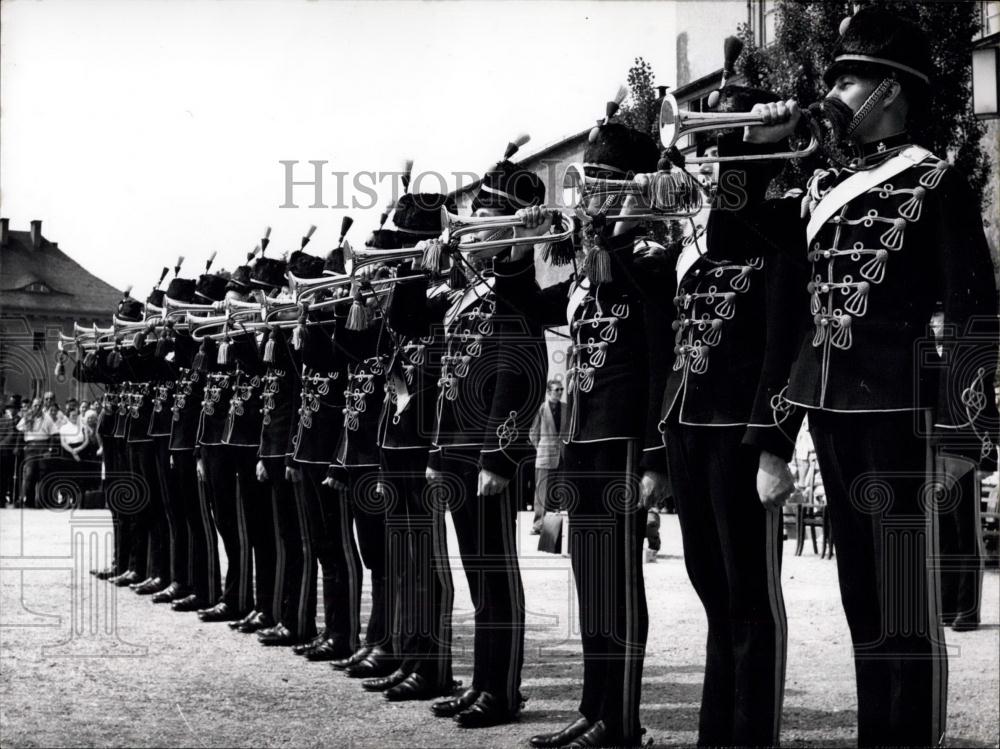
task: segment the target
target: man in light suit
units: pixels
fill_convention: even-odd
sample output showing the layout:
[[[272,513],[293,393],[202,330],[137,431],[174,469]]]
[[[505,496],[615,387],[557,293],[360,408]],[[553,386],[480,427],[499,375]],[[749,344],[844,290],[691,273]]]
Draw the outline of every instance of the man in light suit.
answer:
[[[562,398],[563,388],[562,381],[550,380],[547,385],[546,401],[539,407],[531,427],[529,438],[536,450],[534,516],[531,535],[539,535],[542,527],[542,521],[545,511],[550,478],[561,467],[564,441],[568,434],[568,418],[564,418],[565,410]]]

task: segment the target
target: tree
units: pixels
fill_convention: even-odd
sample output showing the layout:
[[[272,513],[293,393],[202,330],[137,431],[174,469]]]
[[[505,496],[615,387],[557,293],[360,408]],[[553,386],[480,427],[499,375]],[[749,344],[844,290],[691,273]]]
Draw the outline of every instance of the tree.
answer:
[[[894,0],[868,0],[861,2],[802,0],[779,0],[777,7],[777,33],[775,43],[764,50],[757,46],[752,31],[744,25],[738,31],[746,46],[736,67],[749,84],[775,91],[782,96],[804,102],[816,101],[826,93],[821,74],[831,62],[839,36],[839,26],[843,18],[868,5],[884,7],[901,16],[910,18],[928,30],[934,69],[929,106],[911,122],[911,131],[916,141],[942,157],[950,159],[967,178],[975,195],[981,200],[988,173],[988,162],[980,144],[984,128],[971,109],[971,40],[980,27],[979,3],[924,2],[916,3]],[[788,162],[780,180],[782,187],[801,186],[815,163]]]
[[[658,143],[659,136],[657,125],[658,118],[657,97],[654,85],[655,78],[651,65],[641,57],[636,57],[627,77],[629,94],[619,111],[618,119],[624,124],[634,129],[651,134]]]

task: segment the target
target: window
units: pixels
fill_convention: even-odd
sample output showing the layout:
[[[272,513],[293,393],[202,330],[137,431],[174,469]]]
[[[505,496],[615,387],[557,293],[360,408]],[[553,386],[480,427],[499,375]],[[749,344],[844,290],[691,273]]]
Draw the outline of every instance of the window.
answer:
[[[46,346],[46,335],[44,331],[35,331],[33,334],[33,351],[44,351]]]
[[[760,47],[768,47],[776,41],[777,29],[777,0],[754,0],[752,6],[748,5],[751,9],[750,14],[750,25],[755,29],[758,43]]]
[[[986,0],[980,3],[981,13],[981,30],[977,36],[979,38],[990,36],[994,34],[1000,33],[1000,0]]]
[[[21,291],[31,293],[48,294],[52,292],[52,289],[43,282],[37,281],[28,284],[21,289]]]

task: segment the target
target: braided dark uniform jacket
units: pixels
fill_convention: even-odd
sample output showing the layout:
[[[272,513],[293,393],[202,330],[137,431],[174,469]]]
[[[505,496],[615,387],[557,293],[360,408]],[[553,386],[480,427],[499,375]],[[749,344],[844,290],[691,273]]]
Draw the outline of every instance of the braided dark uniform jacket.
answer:
[[[343,325],[338,329],[335,344],[339,354],[346,366],[344,388],[343,426],[336,456],[336,463],[345,467],[378,466],[380,462],[377,435],[382,403],[385,396],[386,373],[389,360],[390,336],[384,325],[384,320],[380,317],[362,331],[349,330]]]
[[[170,450],[175,451],[194,451],[197,446],[197,435],[205,383],[205,373],[192,367],[199,345],[186,335],[177,335],[173,342],[172,349],[173,356],[168,359],[175,375],[174,386],[174,395],[170,407],[171,413]]]
[[[294,448],[292,441],[294,435],[295,415],[299,406],[299,386],[300,372],[288,350],[287,333],[282,329],[276,328],[266,332],[263,357],[266,369],[262,377],[261,396],[261,425],[259,457],[266,458],[282,457],[288,464]]]
[[[760,252],[790,251],[809,264],[808,307],[796,312],[803,326],[811,322],[791,356],[788,388],[777,408],[788,411],[788,404],[834,412],[903,412],[932,408],[935,436],[946,451],[963,455],[986,467],[995,466],[999,421],[992,383],[997,361],[997,308],[994,272],[977,205],[963,178],[945,161],[917,147],[906,147],[907,136],[881,141],[886,156],[879,158],[879,144],[871,144],[867,158],[871,182],[861,194],[825,215],[820,200],[857,172],[850,168],[820,172],[810,179],[805,198],[763,199],[770,173],[766,168],[746,167],[748,204],[743,210],[714,212],[709,222],[709,247],[744,247],[747,231],[757,236]],[[772,430],[751,430],[749,441],[787,459],[792,453],[786,438]],[[927,324],[940,300],[945,314],[944,354],[938,360]],[[881,178],[876,170],[892,161],[902,170]],[[800,253],[812,210],[812,234],[806,252]],[[792,416],[784,430],[794,434],[802,413]]]
[[[265,372],[254,334],[235,337],[228,345],[228,357],[231,363],[231,381],[228,411],[223,431],[223,442],[228,445],[244,447],[259,447],[262,424],[261,399],[262,382]]]
[[[520,261],[494,264],[494,276],[465,289],[445,315],[445,335],[437,402],[437,419],[430,461],[431,468],[438,468],[441,447],[462,447],[479,450],[480,467],[508,479],[513,476],[520,461],[529,454],[528,432],[538,403],[542,400],[547,358],[540,323],[529,308],[536,290],[533,260],[530,256]]]

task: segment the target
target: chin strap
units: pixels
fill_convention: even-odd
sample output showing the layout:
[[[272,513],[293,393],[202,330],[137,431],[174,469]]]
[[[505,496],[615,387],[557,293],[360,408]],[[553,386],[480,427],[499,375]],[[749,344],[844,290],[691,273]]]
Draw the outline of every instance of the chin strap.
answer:
[[[883,79],[879,84],[872,92],[854,115],[847,128],[846,135],[850,137],[872,112],[877,104],[883,99],[890,88],[896,81],[895,77],[890,76]]]

